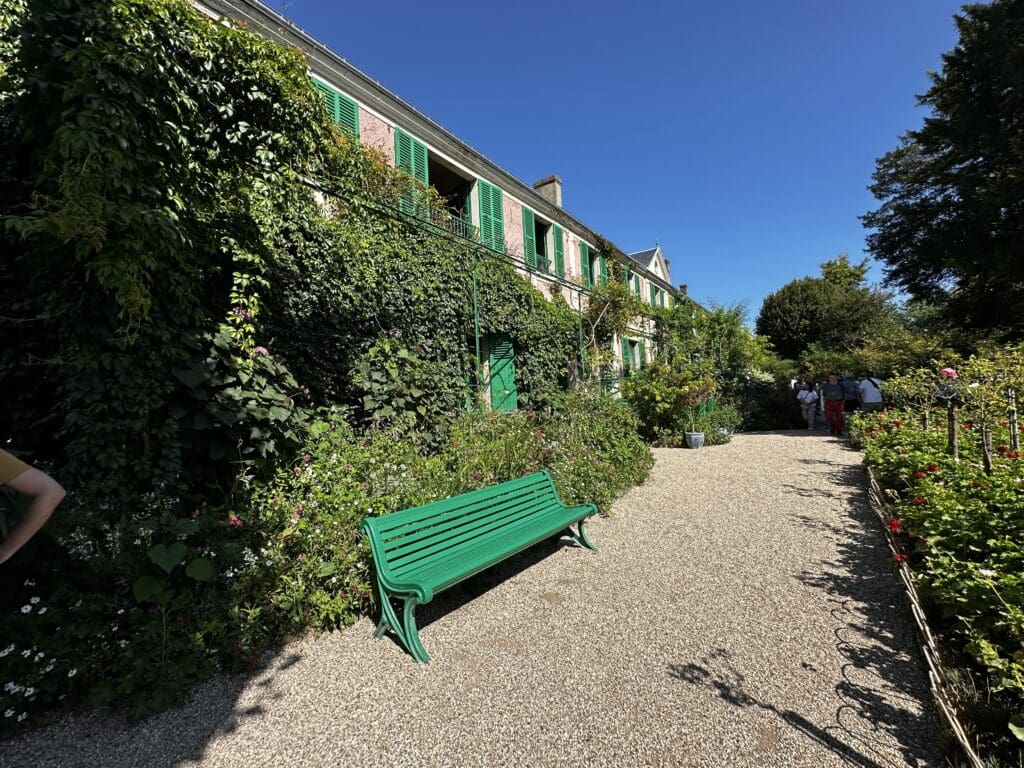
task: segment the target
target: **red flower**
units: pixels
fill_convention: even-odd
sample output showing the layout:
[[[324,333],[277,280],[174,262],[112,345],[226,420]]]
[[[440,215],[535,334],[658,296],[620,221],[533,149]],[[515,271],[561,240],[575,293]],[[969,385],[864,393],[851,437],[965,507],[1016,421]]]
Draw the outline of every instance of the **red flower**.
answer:
[[[308,463],[312,460],[312,456],[308,453],[303,455],[302,459],[303,463]]]
[[[908,559],[908,555],[902,553],[894,555],[893,559],[896,563],[900,564],[905,563]]]
[[[918,496],[913,499],[913,503],[917,505],[922,505],[926,503],[926,497],[920,496]]]
[[[243,526],[243,521],[234,514],[232,512],[229,516],[229,523],[231,527],[239,528]]]
[[[894,533],[899,533],[902,529],[902,521],[898,518],[893,518],[888,521],[887,526],[890,531]]]
[[[1009,421],[1007,420],[1002,420],[999,422],[1002,427],[1008,427],[1009,425]]]
[[[898,427],[902,425],[903,421],[899,419],[894,419],[889,423],[893,426]]]
[[[923,478],[927,477],[927,473],[923,470],[919,470],[915,472],[915,477],[919,478]]]
[[[538,438],[541,438],[543,433],[541,429],[536,427],[533,431],[534,436]]]
[[[962,427],[965,429],[970,429],[974,426],[972,422],[963,422]]]
[[[941,472],[941,466],[934,464],[930,464],[932,465],[928,465],[927,470],[930,472],[937,473]]]

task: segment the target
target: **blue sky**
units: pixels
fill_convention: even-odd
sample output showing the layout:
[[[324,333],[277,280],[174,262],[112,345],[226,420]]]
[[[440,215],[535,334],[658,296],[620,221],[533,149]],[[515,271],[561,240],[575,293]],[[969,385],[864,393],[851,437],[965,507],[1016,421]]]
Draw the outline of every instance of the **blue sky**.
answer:
[[[817,273],[817,265],[843,251],[856,260],[863,255],[865,233],[857,217],[876,205],[867,189],[875,158],[894,147],[900,134],[919,125],[925,113],[914,99],[928,88],[927,71],[940,68],[940,54],[957,43],[952,17],[961,4],[947,0],[722,0],[718,2],[532,2],[359,3],[295,0],[269,5],[527,184],[555,172],[563,178],[564,208],[629,252],[651,246],[657,238],[671,264],[674,283],[687,282],[691,295],[701,301],[748,302],[753,317],[765,296],[793,278]],[[881,279],[881,269],[875,265],[870,277]]]

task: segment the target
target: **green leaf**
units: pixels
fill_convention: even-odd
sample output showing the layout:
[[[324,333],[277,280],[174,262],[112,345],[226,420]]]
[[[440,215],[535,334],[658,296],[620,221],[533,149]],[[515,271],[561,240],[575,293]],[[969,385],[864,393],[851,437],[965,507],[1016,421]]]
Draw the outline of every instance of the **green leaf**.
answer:
[[[167,581],[162,577],[158,577],[146,574],[138,578],[133,585],[133,593],[137,601],[141,603],[157,601],[163,591]]]
[[[1008,727],[1012,734],[1020,741],[1024,742],[1024,712],[1013,714],[1009,721]]]
[[[318,572],[318,577],[324,578],[333,575],[337,570],[337,565],[332,562],[326,562],[320,565]]]
[[[174,542],[170,545],[158,544],[151,547],[147,553],[150,560],[168,574],[181,562],[187,550],[186,544],[180,542]]]
[[[185,571],[186,575],[195,580],[201,582],[207,582],[212,579],[214,572],[213,564],[208,558],[197,558],[189,563]]]

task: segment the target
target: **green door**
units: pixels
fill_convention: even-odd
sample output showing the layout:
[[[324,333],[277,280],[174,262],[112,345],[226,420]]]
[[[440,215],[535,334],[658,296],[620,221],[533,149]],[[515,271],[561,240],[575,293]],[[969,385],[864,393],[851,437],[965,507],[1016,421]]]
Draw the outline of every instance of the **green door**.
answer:
[[[508,336],[504,334],[497,334],[490,337],[489,342],[489,360],[491,391],[491,404],[493,410],[510,412],[517,410],[518,406],[515,378],[514,347]]]

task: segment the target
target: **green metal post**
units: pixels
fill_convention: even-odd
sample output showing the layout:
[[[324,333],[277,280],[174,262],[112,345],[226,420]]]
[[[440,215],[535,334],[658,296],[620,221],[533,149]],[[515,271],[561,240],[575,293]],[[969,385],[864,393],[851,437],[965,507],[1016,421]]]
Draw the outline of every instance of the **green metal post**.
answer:
[[[581,384],[584,380],[586,375],[585,364],[585,350],[583,328],[582,291],[577,291],[578,317],[579,345],[579,358],[580,378]]]
[[[475,346],[475,369],[476,391],[474,394],[474,405],[477,398],[482,390],[480,367],[481,363],[480,358],[481,351],[480,346],[479,316],[478,303],[477,272],[477,265],[478,261],[475,249],[472,253],[473,263],[473,303]]]

